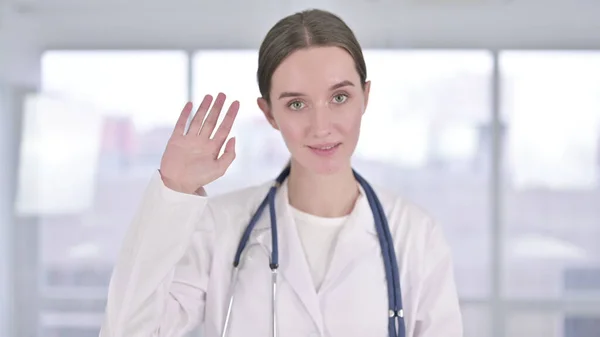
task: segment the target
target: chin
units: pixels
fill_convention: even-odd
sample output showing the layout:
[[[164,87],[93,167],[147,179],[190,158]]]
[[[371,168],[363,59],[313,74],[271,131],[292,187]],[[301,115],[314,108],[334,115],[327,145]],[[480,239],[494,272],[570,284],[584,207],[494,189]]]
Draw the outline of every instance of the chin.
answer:
[[[351,166],[351,161],[347,153],[347,149],[342,145],[333,153],[326,154],[320,153],[316,153],[313,151],[306,148],[300,149],[295,154],[295,162],[304,170],[313,174],[320,175],[332,175],[348,170]]]
[[[310,170],[312,171],[316,174],[321,175],[333,175],[341,171],[342,171],[342,165],[315,165],[314,169]]]

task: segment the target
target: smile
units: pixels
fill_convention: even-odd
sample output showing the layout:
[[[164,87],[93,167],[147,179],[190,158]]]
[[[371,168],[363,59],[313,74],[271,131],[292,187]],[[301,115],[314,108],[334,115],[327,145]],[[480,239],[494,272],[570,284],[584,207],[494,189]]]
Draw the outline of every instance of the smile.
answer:
[[[341,144],[339,143],[335,144],[326,146],[309,146],[310,148],[318,150],[329,150],[334,148]]]
[[[320,155],[330,155],[334,153],[341,144],[342,143],[333,143],[331,144],[324,144],[312,146],[308,146],[312,151],[314,153]]]
[[[340,143],[335,143],[331,144],[327,144],[312,146],[307,146],[310,148],[316,150],[330,150],[342,144]]]

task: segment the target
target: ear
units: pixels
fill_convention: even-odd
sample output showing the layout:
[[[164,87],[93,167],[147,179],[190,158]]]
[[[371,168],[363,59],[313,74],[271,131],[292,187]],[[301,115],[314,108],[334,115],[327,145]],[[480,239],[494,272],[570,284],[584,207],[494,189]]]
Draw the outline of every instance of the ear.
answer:
[[[266,118],[269,123],[274,129],[279,130],[278,126],[272,114],[270,105],[268,101],[262,97],[257,98],[257,103],[261,111],[262,111]]]
[[[368,105],[370,90],[371,85],[371,81],[366,81],[364,87],[364,92],[363,90],[364,98],[364,107],[363,114],[366,110]]]

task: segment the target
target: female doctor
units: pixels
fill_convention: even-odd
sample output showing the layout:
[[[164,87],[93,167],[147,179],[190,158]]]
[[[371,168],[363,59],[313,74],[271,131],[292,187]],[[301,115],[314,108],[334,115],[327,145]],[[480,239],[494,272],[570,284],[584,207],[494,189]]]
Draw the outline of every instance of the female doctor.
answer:
[[[222,176],[235,158],[235,138],[227,139],[239,107],[239,102],[232,103],[219,127],[217,123],[226,95],[206,96],[186,128],[193,107],[189,103],[184,107],[165,150],[159,170],[152,179],[126,237],[110,283],[106,313],[100,337],[180,337],[202,323],[204,337],[233,336],[259,337],[280,336],[382,337],[386,336],[439,337],[462,337],[462,322],[454,279],[451,254],[440,228],[424,211],[409,202],[382,189],[370,186],[351,166],[351,157],[358,142],[361,120],[368,103],[370,84],[360,46],[350,28],[334,14],[318,10],[309,10],[283,18],[268,33],[259,50],[258,82],[261,95],[258,105],[271,125],[280,132],[291,154],[290,166],[276,180],[217,197],[207,197],[203,187]]]

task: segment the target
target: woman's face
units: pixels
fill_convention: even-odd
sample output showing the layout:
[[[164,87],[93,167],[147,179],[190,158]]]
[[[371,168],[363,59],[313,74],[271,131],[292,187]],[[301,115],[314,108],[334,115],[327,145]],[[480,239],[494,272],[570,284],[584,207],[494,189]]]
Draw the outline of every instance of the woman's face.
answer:
[[[260,97],[258,103],[271,125],[280,131],[294,161],[310,171],[319,174],[330,174],[349,167],[351,158],[358,141],[362,116],[367,106],[370,82],[363,88],[353,59],[344,49],[336,47],[316,47],[296,51],[282,62],[272,76],[270,97],[272,101],[270,105]]]

